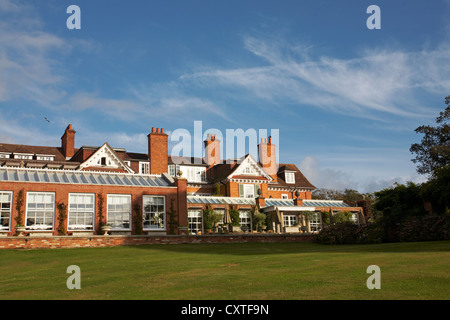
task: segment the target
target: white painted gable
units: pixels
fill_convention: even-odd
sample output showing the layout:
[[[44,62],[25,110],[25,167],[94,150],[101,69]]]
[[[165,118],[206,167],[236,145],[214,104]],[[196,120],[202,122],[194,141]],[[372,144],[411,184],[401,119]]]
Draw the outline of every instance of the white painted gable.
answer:
[[[114,151],[109,145],[110,144],[106,143],[102,146],[84,162],[80,165],[80,169],[91,167],[117,168],[123,169],[129,173],[134,173],[134,171],[129,167],[118,157]]]
[[[270,175],[269,175],[264,171],[256,160],[249,154],[244,159],[239,165],[233,173],[228,176],[229,179],[233,176],[238,175],[252,176],[259,177],[264,177],[271,181],[273,180]]]

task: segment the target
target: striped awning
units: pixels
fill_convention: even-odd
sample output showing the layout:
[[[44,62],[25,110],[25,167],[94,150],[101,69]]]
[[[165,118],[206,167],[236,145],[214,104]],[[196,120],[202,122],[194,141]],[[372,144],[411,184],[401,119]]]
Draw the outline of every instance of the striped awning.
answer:
[[[0,181],[5,182],[23,182],[46,183],[64,184],[99,185],[124,186],[153,187],[168,187],[173,186],[171,182],[162,176],[150,175],[142,175],[123,173],[118,173],[87,171],[65,170],[40,169],[20,168],[0,167]]]

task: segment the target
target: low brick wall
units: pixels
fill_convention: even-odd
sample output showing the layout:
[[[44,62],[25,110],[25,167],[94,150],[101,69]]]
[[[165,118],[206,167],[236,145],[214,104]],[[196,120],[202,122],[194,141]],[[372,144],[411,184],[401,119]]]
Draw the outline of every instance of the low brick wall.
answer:
[[[313,242],[315,239],[315,235],[293,234],[228,234],[226,235],[204,235],[200,236],[190,235],[174,235],[152,236],[147,235],[141,236],[88,236],[84,237],[66,236],[36,237],[4,237],[0,238],[0,249],[38,249],[96,247],[127,246],[133,245],[156,244],[180,244],[223,243],[269,242]]]

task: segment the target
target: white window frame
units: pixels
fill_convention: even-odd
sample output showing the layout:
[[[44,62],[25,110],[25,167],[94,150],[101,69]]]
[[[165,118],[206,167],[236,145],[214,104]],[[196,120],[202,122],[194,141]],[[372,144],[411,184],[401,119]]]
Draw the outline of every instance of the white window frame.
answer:
[[[240,225],[241,227],[245,226],[248,227],[248,231],[252,231],[252,219],[251,210],[247,210],[241,209],[243,210],[238,210],[239,214],[239,219]]]
[[[10,231],[11,229],[11,216],[12,210],[13,196],[13,192],[11,191],[0,191],[0,231]],[[8,202],[3,202],[3,195],[9,195],[10,199],[9,204],[9,209],[5,206],[4,208],[4,204]],[[4,220],[8,219],[8,223],[7,227],[3,225],[3,220]],[[8,212],[8,215],[3,215]]]
[[[10,153],[0,153],[0,158],[5,159],[9,159],[10,157]]]
[[[283,223],[285,227],[289,227],[293,226],[298,223],[298,216],[296,215],[288,215],[284,214],[283,217]]]
[[[166,201],[165,196],[157,195],[143,195],[142,199],[143,221],[143,230],[146,231],[165,231],[166,229],[167,218],[166,207]],[[151,210],[151,204],[150,206],[146,203],[146,199],[148,199],[149,198],[153,198],[162,199],[163,201],[162,205],[163,207],[163,211],[158,211]],[[162,220],[163,220],[162,227],[151,223],[153,222],[154,224],[156,218],[152,217],[152,215],[156,213],[160,213],[161,212],[163,213]],[[149,222],[149,226],[144,225],[147,221]],[[146,218],[146,214],[150,215],[148,219]],[[156,206],[160,206],[160,204],[155,204]]]
[[[53,155],[42,155],[38,154],[37,156],[36,154],[36,160],[47,161],[54,161],[55,156]]]
[[[33,154],[26,154],[18,153],[14,153],[14,159],[31,160],[33,159]]]
[[[282,194],[281,197],[281,199],[289,199],[289,195],[287,194]]]
[[[288,183],[292,184],[295,183],[295,173],[293,172],[285,172],[285,182]]]
[[[140,161],[139,164],[139,174],[150,174],[150,162],[146,161]]]
[[[320,231],[322,227],[321,214],[320,212],[315,212],[314,214],[310,216],[309,221],[310,231],[312,232],[316,232]]]
[[[188,228],[190,233],[195,235],[197,232],[201,232],[203,235],[203,214],[202,210],[194,210],[190,209],[192,210],[188,210]]]
[[[243,184],[243,192],[244,198],[255,198],[255,188],[253,184]],[[251,190],[251,192],[248,192],[248,190]]]
[[[68,230],[71,231],[81,231],[79,230],[86,231],[90,231],[95,229],[95,204],[96,198],[94,193],[69,193],[68,212]],[[91,222],[91,226],[89,228],[87,224],[84,224],[84,227],[80,227],[74,228],[72,223],[71,225],[70,221],[71,223],[71,215],[73,214],[74,215],[78,213],[79,214],[92,214]],[[73,197],[78,197],[92,197],[92,208],[93,209],[89,210],[85,207],[83,211],[81,208],[77,208],[74,212],[72,208],[71,209],[74,200]],[[74,225],[78,225],[80,224],[76,224]]]
[[[206,182],[206,167],[196,166],[180,166],[179,170],[183,172],[183,176],[189,181],[187,182]]]
[[[111,226],[112,230],[117,230],[130,231],[131,229],[131,224],[132,210],[131,195],[129,194],[108,194],[107,197],[107,215],[106,219],[107,223]],[[110,223],[112,222],[111,215],[116,215],[120,214],[120,210],[115,210],[112,212],[110,210],[110,205],[117,205],[112,203],[111,204],[113,198],[128,198],[129,200],[129,205],[127,209],[122,211],[122,216],[127,213],[128,213],[128,223],[129,227],[124,227],[114,226],[114,225]],[[126,219],[122,219],[122,221],[127,221]],[[119,219],[117,219],[112,220],[115,221]],[[116,211],[118,212],[113,212]]]
[[[55,220],[55,192],[39,192],[32,191],[28,192],[27,191],[26,212],[25,225],[27,230],[38,231],[43,231],[54,230]],[[28,223],[31,218],[30,214],[34,212],[34,218],[36,219],[38,213],[43,212],[43,220],[45,221],[49,214],[51,214],[51,226],[43,224],[37,224],[29,225]],[[51,196],[51,202],[43,203],[44,208],[38,208],[38,202],[36,202],[36,208],[30,208],[31,203],[30,201],[32,197],[38,195],[44,197]],[[48,226],[46,227],[38,227],[40,226]]]

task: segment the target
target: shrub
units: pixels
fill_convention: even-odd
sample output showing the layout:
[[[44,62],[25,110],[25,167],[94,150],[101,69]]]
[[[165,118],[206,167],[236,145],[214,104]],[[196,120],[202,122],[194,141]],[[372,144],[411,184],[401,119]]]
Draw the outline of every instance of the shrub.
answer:
[[[229,212],[232,221],[231,225],[234,226],[240,226],[239,213],[239,211],[235,209],[231,209]]]
[[[407,219],[400,224],[397,232],[398,240],[403,242],[414,241],[425,241],[446,240],[450,240],[450,215],[443,215],[439,216],[412,217]]]
[[[345,221],[326,226],[321,230],[316,239],[317,242],[323,244],[362,244],[379,243],[383,242],[384,236],[384,229],[381,223],[373,223],[365,225],[359,225],[346,221]]]
[[[341,223],[336,223],[325,227],[321,230],[316,239],[317,243],[328,244],[352,244],[357,242],[357,233],[358,227],[356,224],[348,222],[339,222]]]
[[[262,231],[262,227],[265,226],[266,226],[266,221],[267,217],[266,214],[260,212],[256,210],[253,214],[252,220],[253,222],[253,230]]]

